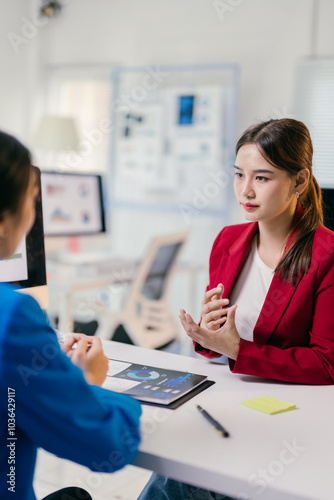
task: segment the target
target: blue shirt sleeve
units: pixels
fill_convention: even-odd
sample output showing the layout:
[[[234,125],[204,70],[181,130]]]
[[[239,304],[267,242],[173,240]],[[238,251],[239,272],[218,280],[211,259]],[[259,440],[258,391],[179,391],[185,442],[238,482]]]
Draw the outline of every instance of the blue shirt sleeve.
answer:
[[[6,292],[16,297],[8,301],[6,308],[1,307],[0,355],[0,374],[1,384],[15,389],[16,399],[16,425],[34,444],[62,457],[86,466],[95,471],[112,472],[119,469],[134,459],[140,440],[139,430],[140,404],[128,396],[115,393],[87,383],[80,368],[76,367],[61,350],[55,333],[49,326],[41,310],[35,300],[15,292]]]

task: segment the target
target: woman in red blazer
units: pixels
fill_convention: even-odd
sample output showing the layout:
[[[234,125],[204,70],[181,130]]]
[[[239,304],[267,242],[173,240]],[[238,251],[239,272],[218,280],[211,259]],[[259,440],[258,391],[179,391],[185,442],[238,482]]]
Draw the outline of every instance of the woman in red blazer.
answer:
[[[237,200],[248,223],[224,228],[215,240],[210,257],[210,282],[202,302],[200,326],[184,310],[180,310],[180,318],[186,332],[195,342],[196,351],[212,359],[223,354],[229,357],[230,368],[233,372],[304,384],[332,384],[334,380],[334,248],[334,234],[322,225],[321,191],[312,173],[312,144],[308,129],[299,121],[288,119],[266,121],[254,126],[244,133],[237,143],[234,187]],[[229,499],[225,496],[153,474],[138,500],[185,498],[198,498],[202,500]],[[241,308],[236,315],[239,298]],[[243,329],[238,331],[235,320]]]
[[[266,122],[253,126],[244,133],[237,143],[236,154],[234,188],[236,197],[245,217],[250,223],[226,227],[220,232],[213,246],[210,259],[210,281],[202,305],[200,327],[184,310],[180,310],[180,318],[186,332],[195,342],[196,351],[210,358],[227,355],[232,372],[297,383],[314,384],[333,384],[334,378],[334,233],[322,225],[321,191],[312,173],[312,144],[308,129],[302,122],[290,119],[279,119]],[[235,316],[238,303],[231,305],[229,300],[236,284],[241,290],[245,283],[238,282],[253,243],[257,246],[257,254],[266,267],[273,269],[271,282],[264,298],[264,302],[252,329],[252,340],[241,338],[235,324]],[[252,290],[248,283],[248,297]]]

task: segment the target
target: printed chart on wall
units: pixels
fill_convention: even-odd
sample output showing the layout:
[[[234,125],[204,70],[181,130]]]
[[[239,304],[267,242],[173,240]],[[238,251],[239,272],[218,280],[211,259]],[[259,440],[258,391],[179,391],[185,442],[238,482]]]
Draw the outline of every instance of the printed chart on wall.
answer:
[[[208,378],[203,375],[148,366],[110,359],[108,372],[106,380],[103,386],[107,389],[129,395],[143,402],[157,403],[161,405],[168,405],[173,402],[182,397],[205,382]]]
[[[26,242],[24,237],[21,242],[12,256],[8,258],[0,260],[0,270],[1,282],[13,282],[25,280],[28,278],[27,263]]]
[[[183,202],[191,206],[197,201],[199,188],[214,183],[215,192],[209,194],[207,202],[208,208],[220,210],[224,208],[224,188],[228,178],[224,170],[228,162],[225,137],[226,116],[225,112],[227,93],[223,87],[215,86],[193,86],[162,89],[159,94],[160,102],[138,105],[132,113],[120,113],[118,117],[118,130],[115,150],[116,172],[114,190],[114,198],[119,201],[165,203],[173,205]],[[199,202],[202,209],[203,203]]]

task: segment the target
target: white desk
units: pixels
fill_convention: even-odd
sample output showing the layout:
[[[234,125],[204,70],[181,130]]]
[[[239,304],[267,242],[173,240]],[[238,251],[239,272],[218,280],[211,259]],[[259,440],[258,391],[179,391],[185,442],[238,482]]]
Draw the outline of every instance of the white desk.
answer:
[[[176,369],[191,371],[206,375],[216,383],[177,409],[171,410],[144,405],[141,421],[142,433],[142,442],[134,465],[152,470],[169,477],[226,494],[239,499],[259,500],[334,500],[334,464],[333,455],[334,433],[334,386],[305,386],[271,382],[264,379],[232,374],[227,366],[214,364],[205,359],[197,359],[110,342],[103,342],[106,355],[117,359]],[[239,405],[243,400],[268,395],[296,403],[297,409],[288,412],[270,416]],[[199,403],[213,415],[230,433],[230,438],[222,438],[195,408],[195,403]]]

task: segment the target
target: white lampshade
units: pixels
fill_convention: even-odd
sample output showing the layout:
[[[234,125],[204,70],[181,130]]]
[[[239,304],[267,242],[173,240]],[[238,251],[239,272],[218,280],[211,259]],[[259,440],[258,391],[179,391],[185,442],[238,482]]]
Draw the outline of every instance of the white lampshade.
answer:
[[[79,139],[76,126],[75,121],[72,117],[53,115],[43,115],[41,118],[34,135],[32,139],[32,146],[37,149],[41,150],[58,151],[63,151],[68,149],[72,149],[76,150],[78,145]]]

